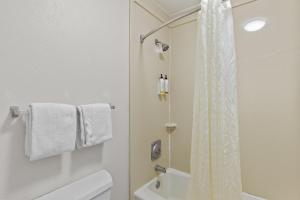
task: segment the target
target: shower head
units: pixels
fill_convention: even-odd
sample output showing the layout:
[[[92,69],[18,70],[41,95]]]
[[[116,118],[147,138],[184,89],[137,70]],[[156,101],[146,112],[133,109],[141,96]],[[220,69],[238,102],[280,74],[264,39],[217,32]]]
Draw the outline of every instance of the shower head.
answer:
[[[169,45],[165,44],[162,44],[162,49],[164,52],[168,50],[169,49]]]
[[[161,47],[161,49],[164,53],[165,52],[169,49],[169,45],[162,42],[157,39],[155,39],[155,44],[157,47]]]

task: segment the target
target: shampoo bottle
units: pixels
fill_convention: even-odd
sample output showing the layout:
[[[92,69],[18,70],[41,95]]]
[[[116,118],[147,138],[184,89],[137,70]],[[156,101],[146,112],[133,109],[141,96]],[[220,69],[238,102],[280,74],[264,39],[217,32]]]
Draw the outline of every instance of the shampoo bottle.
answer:
[[[165,82],[162,74],[161,74],[159,82],[160,82],[160,95],[164,95],[165,93]]]
[[[169,85],[167,75],[165,75],[164,84],[164,91],[167,95],[169,91]]]

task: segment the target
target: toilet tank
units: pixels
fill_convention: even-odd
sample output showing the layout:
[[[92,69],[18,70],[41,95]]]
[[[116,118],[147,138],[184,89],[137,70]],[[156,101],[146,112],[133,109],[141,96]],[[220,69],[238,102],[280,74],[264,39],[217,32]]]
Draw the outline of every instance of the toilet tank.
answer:
[[[40,197],[34,200],[110,200],[111,191],[113,184],[111,175],[107,172],[107,171],[103,170],[83,178],[72,183]]]

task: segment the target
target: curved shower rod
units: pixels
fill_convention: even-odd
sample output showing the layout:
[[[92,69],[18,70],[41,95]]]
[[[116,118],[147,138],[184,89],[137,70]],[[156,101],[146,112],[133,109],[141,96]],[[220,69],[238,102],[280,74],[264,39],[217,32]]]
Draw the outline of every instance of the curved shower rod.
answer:
[[[201,10],[201,6],[200,5],[195,8],[191,10],[184,14],[174,18],[164,23],[158,27],[152,30],[146,34],[141,34],[140,37],[140,43],[143,44],[144,40],[154,33],[174,22],[179,20],[185,17],[195,13]],[[231,8],[235,8],[238,7],[255,2],[259,0],[249,0],[249,1],[239,4],[236,5]],[[222,0],[225,2],[228,0]]]
[[[158,27],[154,29],[146,34],[144,34],[140,35],[140,41],[142,45],[144,41],[144,40],[151,35],[161,29],[168,25],[185,17],[197,12],[201,10],[201,6],[199,5],[200,6],[184,14],[174,18],[175,19],[172,19],[164,23]]]

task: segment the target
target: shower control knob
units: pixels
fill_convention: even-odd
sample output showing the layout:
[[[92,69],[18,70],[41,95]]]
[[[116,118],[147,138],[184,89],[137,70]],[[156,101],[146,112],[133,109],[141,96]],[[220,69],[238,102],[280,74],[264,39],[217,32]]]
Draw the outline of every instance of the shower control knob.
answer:
[[[151,144],[151,160],[153,161],[158,159],[161,155],[161,140],[158,140],[154,142]]]

